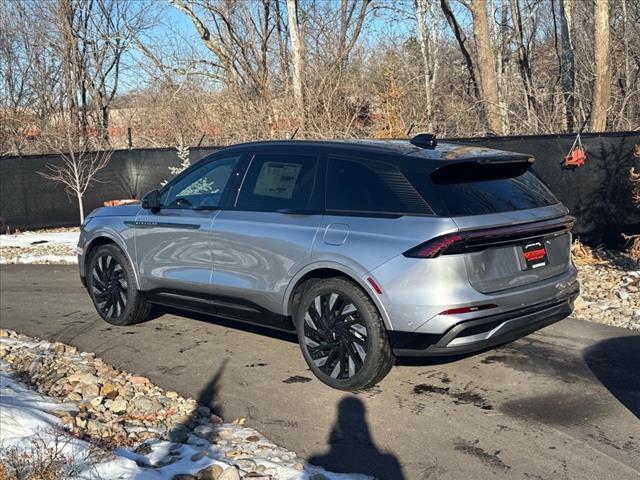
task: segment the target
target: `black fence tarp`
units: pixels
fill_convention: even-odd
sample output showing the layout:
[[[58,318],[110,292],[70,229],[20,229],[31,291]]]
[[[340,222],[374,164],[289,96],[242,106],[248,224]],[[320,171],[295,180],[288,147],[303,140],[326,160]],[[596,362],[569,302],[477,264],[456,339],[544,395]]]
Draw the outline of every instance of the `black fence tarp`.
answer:
[[[557,135],[452,139],[450,141],[531,154],[536,158],[535,171],[578,220],[574,231],[589,243],[621,244],[620,232],[640,232],[640,211],[632,202],[632,185],[628,178],[629,169],[633,166],[640,167],[640,159],[633,157],[634,146],[640,143],[640,132],[626,133],[583,134],[582,140],[587,151],[587,161],[585,167],[573,169],[562,169],[562,161],[575,139],[575,135]],[[79,214],[76,200],[67,196],[63,186],[41,177],[38,173],[46,171],[46,165],[61,161],[57,155],[0,157],[0,215],[11,229],[21,229],[77,225]],[[97,180],[86,193],[84,202],[86,213],[101,205],[106,200],[140,197],[171,177],[168,166],[177,166],[180,162],[174,149],[137,149],[115,151],[107,167],[97,175]],[[220,147],[191,148],[190,157],[193,163]]]

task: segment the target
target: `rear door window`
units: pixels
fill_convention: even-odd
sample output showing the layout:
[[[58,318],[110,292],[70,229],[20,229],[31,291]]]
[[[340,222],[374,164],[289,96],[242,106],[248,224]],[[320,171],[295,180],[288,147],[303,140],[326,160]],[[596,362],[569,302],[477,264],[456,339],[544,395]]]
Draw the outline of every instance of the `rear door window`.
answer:
[[[330,157],[327,166],[326,211],[361,214],[383,214],[402,215],[409,214],[432,215],[433,211],[416,189],[397,168],[383,163],[364,161],[339,157]]]
[[[253,157],[243,182],[235,205],[237,209],[244,210],[271,211],[285,210],[294,211],[309,211],[316,181],[317,171],[317,158],[313,156],[268,154],[260,154]]]
[[[460,172],[450,171],[445,174],[406,174],[416,188],[440,216],[463,216],[505,212],[537,208],[557,204],[558,200],[540,180],[531,172],[514,169],[510,171],[506,166],[495,166],[495,172],[489,172],[490,168],[480,167],[474,173],[473,169],[460,164]]]

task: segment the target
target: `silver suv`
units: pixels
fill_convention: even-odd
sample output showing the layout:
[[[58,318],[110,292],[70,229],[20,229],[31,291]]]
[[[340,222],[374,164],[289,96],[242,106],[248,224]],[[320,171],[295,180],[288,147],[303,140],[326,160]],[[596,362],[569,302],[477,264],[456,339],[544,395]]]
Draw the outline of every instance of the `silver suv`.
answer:
[[[396,356],[460,355],[509,342],[570,315],[579,288],[570,255],[572,216],[530,170],[533,159],[526,155],[436,142],[431,135],[418,135],[410,141],[276,141],[249,143],[222,149],[191,166],[161,189],[149,192],[141,204],[97,209],[84,222],[80,239],[79,273],[101,317],[113,325],[128,325],[145,320],[154,303],[296,332],[305,359],[315,376],[332,387],[345,390],[365,389],[377,383],[390,371]]]

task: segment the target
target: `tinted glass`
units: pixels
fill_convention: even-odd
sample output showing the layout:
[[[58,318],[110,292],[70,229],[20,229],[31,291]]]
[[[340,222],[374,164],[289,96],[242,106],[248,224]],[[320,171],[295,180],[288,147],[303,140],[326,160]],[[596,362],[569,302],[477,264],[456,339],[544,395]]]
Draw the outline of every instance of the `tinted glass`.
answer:
[[[430,203],[438,215],[449,216],[462,216],[504,212],[529,209],[542,207],[558,203],[557,199],[539,179],[532,172],[528,171],[523,174],[509,178],[502,178],[446,183],[434,183],[428,174],[408,174],[409,178],[418,190]]]
[[[236,203],[238,209],[269,211],[285,210],[306,211],[310,209],[310,203],[315,184],[317,165],[317,157],[293,155],[257,155],[252,159]]]
[[[414,187],[400,171],[389,165],[336,158],[330,158],[328,163],[326,201],[326,209],[335,211],[361,213],[398,214],[433,214],[432,210],[423,198]]]
[[[164,208],[218,207],[221,197],[238,160],[239,156],[216,160],[202,165],[196,165],[191,171],[171,185],[162,195],[161,202]]]

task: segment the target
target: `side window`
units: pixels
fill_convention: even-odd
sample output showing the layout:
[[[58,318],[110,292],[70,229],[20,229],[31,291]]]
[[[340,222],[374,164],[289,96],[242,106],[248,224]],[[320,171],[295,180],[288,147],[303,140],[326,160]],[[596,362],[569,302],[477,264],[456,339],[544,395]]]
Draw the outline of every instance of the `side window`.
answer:
[[[348,160],[343,158],[329,157],[327,173],[326,209],[336,211],[343,212],[389,214],[411,214],[432,215],[433,211],[418,192],[402,173],[394,167],[389,165],[371,162],[364,163],[357,160]]]
[[[246,210],[273,211],[283,209],[302,211],[310,209],[310,203],[316,180],[317,158],[313,156],[265,154],[254,156],[242,184],[241,190],[236,201],[236,208]]]
[[[196,165],[192,170],[170,186],[162,195],[161,202],[164,208],[197,208],[218,207],[223,193],[238,160],[239,156],[214,160],[201,166]]]

